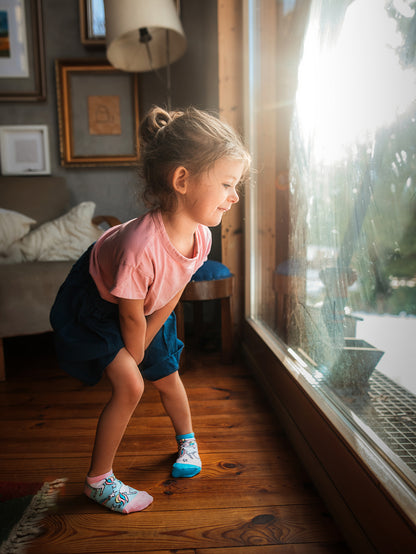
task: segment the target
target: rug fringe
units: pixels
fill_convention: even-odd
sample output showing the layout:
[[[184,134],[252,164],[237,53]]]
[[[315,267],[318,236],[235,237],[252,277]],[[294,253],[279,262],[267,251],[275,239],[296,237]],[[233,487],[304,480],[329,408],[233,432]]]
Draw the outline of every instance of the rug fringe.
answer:
[[[7,539],[0,545],[0,554],[23,554],[32,540],[41,533],[40,523],[44,516],[46,511],[55,505],[59,490],[63,487],[67,480],[66,478],[62,478],[49,482],[45,482],[39,491],[33,497],[29,505],[24,512],[20,520],[12,529]]]

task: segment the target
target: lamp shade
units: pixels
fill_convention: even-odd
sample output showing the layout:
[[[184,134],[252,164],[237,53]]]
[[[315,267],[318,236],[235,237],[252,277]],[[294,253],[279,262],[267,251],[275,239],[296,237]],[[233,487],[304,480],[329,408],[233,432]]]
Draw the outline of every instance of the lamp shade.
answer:
[[[173,0],[104,0],[106,27],[107,58],[113,66],[124,71],[137,72],[148,71],[162,67],[179,59],[186,50],[186,39]],[[141,42],[139,29],[147,29],[151,37],[148,42]],[[169,61],[167,52],[169,47]]]

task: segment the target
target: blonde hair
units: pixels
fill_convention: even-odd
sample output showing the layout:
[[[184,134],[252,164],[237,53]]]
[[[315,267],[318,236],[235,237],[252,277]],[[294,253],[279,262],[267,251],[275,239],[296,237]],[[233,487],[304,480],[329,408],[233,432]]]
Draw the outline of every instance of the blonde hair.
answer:
[[[176,168],[182,166],[186,168],[192,176],[196,176],[210,169],[216,161],[225,157],[242,160],[244,164],[243,177],[247,174],[251,162],[251,158],[241,139],[230,126],[207,112],[191,107],[183,111],[173,111],[169,112],[155,105],[145,116],[140,127],[140,172],[144,182],[142,197],[147,208],[154,209],[159,208],[163,211],[169,211],[175,208],[176,202],[176,196],[171,186],[171,178]]]

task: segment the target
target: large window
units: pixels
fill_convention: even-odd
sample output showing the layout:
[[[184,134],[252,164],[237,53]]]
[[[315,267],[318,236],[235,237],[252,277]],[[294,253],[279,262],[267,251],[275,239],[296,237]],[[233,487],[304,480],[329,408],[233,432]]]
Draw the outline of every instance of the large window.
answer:
[[[248,245],[248,319],[297,360],[310,384],[348,420],[352,428],[383,456],[407,485],[416,491],[416,6],[412,0],[281,0],[248,0],[249,107],[249,131],[256,171],[254,182],[247,193]]]

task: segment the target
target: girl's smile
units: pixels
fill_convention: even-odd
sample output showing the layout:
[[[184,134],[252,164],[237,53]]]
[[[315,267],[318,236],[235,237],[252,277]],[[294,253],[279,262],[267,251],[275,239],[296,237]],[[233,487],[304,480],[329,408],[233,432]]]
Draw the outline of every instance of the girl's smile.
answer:
[[[237,193],[236,188],[241,178],[244,166],[243,161],[237,159],[227,158],[222,158],[216,162],[212,168],[206,172],[194,178],[188,177],[186,192],[183,198],[184,202],[183,204],[188,216],[196,222],[211,227],[216,226],[220,223],[224,213],[230,210],[233,205],[239,201],[239,197]]]

